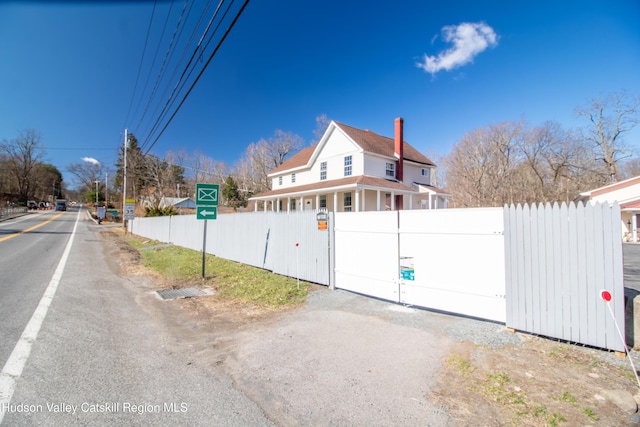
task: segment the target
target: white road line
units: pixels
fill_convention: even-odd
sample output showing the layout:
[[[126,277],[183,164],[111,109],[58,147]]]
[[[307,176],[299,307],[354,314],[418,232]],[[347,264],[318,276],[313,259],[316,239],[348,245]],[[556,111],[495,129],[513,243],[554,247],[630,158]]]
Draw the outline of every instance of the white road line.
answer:
[[[31,352],[32,346],[35,341],[55,294],[65,268],[73,242],[80,216],[80,212],[78,212],[74,228],[57,267],[38,305],[0,374],[0,425],[4,416],[8,409],[15,390],[16,382],[20,377]]]

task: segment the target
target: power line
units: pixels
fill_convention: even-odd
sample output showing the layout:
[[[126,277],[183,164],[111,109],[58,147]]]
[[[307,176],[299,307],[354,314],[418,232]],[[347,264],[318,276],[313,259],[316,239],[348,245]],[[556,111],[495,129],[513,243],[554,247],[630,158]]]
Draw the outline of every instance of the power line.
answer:
[[[245,0],[243,4],[231,23],[230,24],[220,40],[211,54],[187,92],[184,96],[181,101],[160,132],[144,154],[146,155],[153,147],[164,132],[182,106],[193,89],[214,57],[242,14],[249,2],[249,0]]]
[[[172,0],[171,5],[164,23],[161,35],[158,41],[158,44],[156,48],[149,72],[145,81],[145,85],[142,92],[144,94],[146,91],[157,57],[158,53],[160,50],[161,45],[169,20],[171,12],[174,3]],[[141,122],[146,114],[149,104],[148,102],[142,115]],[[142,97],[136,108],[136,114],[138,110],[142,99]]]
[[[221,1],[212,16],[197,44],[192,55],[179,78],[160,113],[151,128],[151,130],[143,132],[142,135],[148,135],[143,140],[145,141],[141,147],[143,149],[148,140],[155,130],[159,123],[164,117],[169,104],[174,102],[176,91],[181,90],[185,83],[183,81],[185,75],[198,51],[200,48],[203,39],[206,35],[213,22],[218,15],[221,6],[224,1]],[[209,1],[203,10],[199,20],[191,34],[189,40],[171,77],[171,81],[173,81],[177,72],[178,72],[179,65],[183,60],[187,52],[189,46],[193,40],[197,30],[200,26],[207,11],[211,5],[211,0]],[[163,95],[166,95],[171,83],[168,83]],[[192,69],[187,76],[188,79],[191,74]]]
[[[198,53],[204,51],[208,45],[208,42],[203,49],[202,45],[203,41],[207,36],[219,12],[224,1],[220,1],[202,34],[193,52],[180,77],[176,83],[160,114],[153,125],[151,129],[146,135],[142,149],[151,138],[151,137],[161,122],[166,117],[168,110],[172,106],[176,99],[177,93],[183,89],[195,68],[191,66]],[[209,41],[214,37],[220,25],[233,3],[233,0],[209,37]]]
[[[143,63],[146,52],[152,25],[153,19],[155,12],[157,2],[155,0],[148,26],[143,51],[139,65],[133,91],[132,92],[128,110],[127,114],[123,128],[126,128],[137,89],[138,84]]]

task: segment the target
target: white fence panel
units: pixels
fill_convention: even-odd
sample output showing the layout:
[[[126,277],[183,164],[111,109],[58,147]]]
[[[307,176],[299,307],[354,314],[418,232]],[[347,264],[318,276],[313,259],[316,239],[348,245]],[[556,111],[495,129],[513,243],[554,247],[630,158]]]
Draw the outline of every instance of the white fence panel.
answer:
[[[617,333],[615,322],[600,295],[600,290],[608,290],[612,295],[611,307],[620,329],[625,331],[624,294],[620,210],[618,205],[571,205],[505,206],[506,275],[508,300],[507,313],[507,326],[528,332],[613,350],[624,351],[624,345]]]
[[[259,212],[223,215],[219,215],[216,220],[207,220],[206,252],[219,257],[270,270],[276,273],[325,285],[329,285],[329,235],[327,230],[318,230],[315,211],[289,213]],[[202,251],[205,221],[196,219],[195,214],[182,216],[137,218],[129,223],[129,229],[135,234],[195,250]]]
[[[128,222],[128,229],[131,233],[149,238],[149,239],[156,240],[163,242],[170,242],[170,225],[171,217],[150,217],[148,218],[137,218],[134,220]]]
[[[504,235],[503,209],[499,208],[480,208],[474,209],[421,210],[400,211],[400,261],[403,278],[400,282],[400,302],[418,306],[503,322],[506,318]]]
[[[387,212],[335,213],[335,286],[344,289],[392,301],[399,302],[399,293],[398,284],[399,280],[398,223],[398,211]]]
[[[196,219],[195,215],[180,215],[171,217],[171,236],[170,243],[187,248],[200,251],[202,250],[204,227],[204,222]]]

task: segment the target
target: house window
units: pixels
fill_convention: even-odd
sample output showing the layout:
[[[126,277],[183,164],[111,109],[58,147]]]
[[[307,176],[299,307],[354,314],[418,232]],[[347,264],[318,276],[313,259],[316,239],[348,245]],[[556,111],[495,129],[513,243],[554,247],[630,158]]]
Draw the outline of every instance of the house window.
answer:
[[[321,162],[320,167],[320,180],[326,180],[327,178],[327,162],[325,161],[326,162]]]
[[[290,202],[290,210],[294,211],[295,209],[296,211],[296,199],[291,199]]]
[[[297,174],[293,173],[291,175],[291,182],[294,183],[296,182],[296,175]]]
[[[396,178],[395,177],[395,163],[387,162],[386,165],[386,177]]]
[[[344,157],[344,176],[351,176],[352,174],[352,156],[350,155]]]
[[[429,171],[430,173],[429,169],[425,168],[422,168],[421,171],[422,176],[429,177]]]
[[[325,208],[327,207],[326,196],[327,195],[321,195],[319,198],[319,208]]]
[[[351,212],[352,208],[352,201],[351,192],[345,192],[344,195],[344,212]]]
[[[281,175],[278,179],[278,184],[281,185],[282,185],[283,181],[283,179]]]

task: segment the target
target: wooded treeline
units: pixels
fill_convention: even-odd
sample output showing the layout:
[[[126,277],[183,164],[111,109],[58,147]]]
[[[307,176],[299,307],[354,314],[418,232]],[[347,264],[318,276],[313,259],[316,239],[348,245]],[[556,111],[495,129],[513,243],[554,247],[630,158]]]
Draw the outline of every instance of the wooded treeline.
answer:
[[[562,128],[560,124],[553,122],[546,122],[538,126],[529,126],[525,121],[509,122],[495,124],[466,133],[461,140],[442,161],[444,182],[439,183],[451,194],[450,207],[488,207],[524,203],[569,202],[585,191],[640,174],[640,162],[637,156],[638,141],[627,141],[625,137],[638,123],[638,97],[622,92],[594,99],[587,105],[576,110],[579,117],[583,118],[584,127],[570,130]]]

